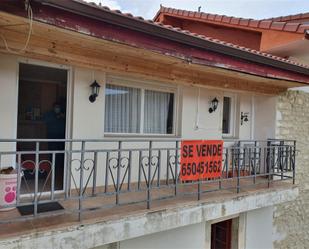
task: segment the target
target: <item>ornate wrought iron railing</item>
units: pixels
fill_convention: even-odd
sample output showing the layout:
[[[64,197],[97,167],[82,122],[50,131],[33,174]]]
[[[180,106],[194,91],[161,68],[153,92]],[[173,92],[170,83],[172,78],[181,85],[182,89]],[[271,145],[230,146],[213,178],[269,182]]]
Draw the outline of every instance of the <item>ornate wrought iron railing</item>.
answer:
[[[3,208],[33,206],[33,214],[16,218],[21,220],[41,216],[57,214],[57,212],[40,213],[38,207],[43,204],[58,202],[76,201],[78,205],[75,209],[63,210],[58,213],[67,212],[77,212],[80,220],[84,211],[110,207],[144,201],[149,209],[153,201],[185,195],[196,195],[199,200],[203,193],[227,189],[234,189],[239,192],[246,187],[265,183],[269,187],[272,182],[277,181],[290,180],[295,184],[295,168],[296,142],[291,140],[276,140],[270,139],[266,141],[225,141],[221,177],[204,179],[197,181],[181,181],[179,176],[180,168],[180,150],[181,140],[157,139],[150,140],[134,139],[115,140],[111,139],[97,140],[63,140],[1,139],[0,144],[0,167],[13,166],[16,170],[17,178],[16,203],[1,206]],[[89,208],[85,203],[90,199],[108,197],[108,201],[98,202],[97,206]],[[166,190],[164,196],[158,196],[157,190]],[[11,220],[0,220],[0,223],[11,222]],[[135,198],[139,193],[141,198]],[[130,194],[137,195],[129,198]],[[186,191],[182,191],[187,187]]]

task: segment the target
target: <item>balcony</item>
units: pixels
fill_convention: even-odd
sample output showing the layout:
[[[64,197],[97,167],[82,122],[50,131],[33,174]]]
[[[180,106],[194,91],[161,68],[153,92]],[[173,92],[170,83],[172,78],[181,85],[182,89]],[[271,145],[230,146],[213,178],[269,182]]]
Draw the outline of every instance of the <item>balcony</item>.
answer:
[[[45,230],[78,224],[84,224],[112,218],[119,218],[125,215],[162,210],[175,206],[186,205],[191,203],[212,202],[227,198],[253,195],[260,191],[273,191],[278,188],[291,188],[295,181],[295,168],[296,142],[291,140],[241,141],[224,141],[222,172],[221,177],[202,179],[195,181],[181,181],[179,176],[180,166],[180,140],[157,139],[151,140],[135,139],[115,140],[111,139],[97,140],[42,140],[20,139],[18,140],[0,140],[0,162],[2,167],[10,165],[15,165],[17,177],[16,203],[4,206],[5,208],[16,207],[13,211],[0,212],[0,239],[32,232]]]

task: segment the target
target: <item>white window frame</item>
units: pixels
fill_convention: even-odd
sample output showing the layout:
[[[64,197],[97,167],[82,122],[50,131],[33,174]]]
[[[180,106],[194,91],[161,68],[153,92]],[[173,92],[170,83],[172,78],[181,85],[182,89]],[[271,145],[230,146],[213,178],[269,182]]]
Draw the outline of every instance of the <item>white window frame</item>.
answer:
[[[228,93],[224,93],[222,97],[222,108],[221,123],[221,127],[222,137],[225,138],[234,138],[236,135],[236,130],[237,104],[237,96],[236,94]],[[222,125],[223,119],[223,111],[224,97],[227,97],[231,99],[230,111],[229,122],[230,127],[229,128],[230,133],[223,133],[223,129]]]
[[[106,105],[105,97],[106,85],[108,84],[118,86],[122,86],[127,87],[136,88],[140,89],[141,93],[141,102],[140,129],[140,133],[123,133],[105,132],[105,128],[103,126],[104,136],[109,137],[134,137],[138,136],[147,137],[176,137],[178,128],[177,126],[178,122],[178,100],[179,96],[178,89],[179,88],[157,82],[137,79],[131,78],[130,79],[119,76],[106,76],[106,81],[104,85],[104,121],[105,119],[105,103]],[[144,112],[145,90],[151,90],[159,92],[171,93],[174,94],[173,113],[173,132],[170,134],[146,133],[144,133]]]

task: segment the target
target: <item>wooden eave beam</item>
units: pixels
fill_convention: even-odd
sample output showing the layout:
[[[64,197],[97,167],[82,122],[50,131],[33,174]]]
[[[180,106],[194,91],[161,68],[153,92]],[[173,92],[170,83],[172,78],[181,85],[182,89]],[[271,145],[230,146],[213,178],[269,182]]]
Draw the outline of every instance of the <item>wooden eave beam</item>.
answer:
[[[127,74],[138,77],[142,76],[146,78],[151,79],[175,83],[194,84],[223,89],[231,89],[243,91],[258,92],[266,94],[275,94],[285,91],[287,87],[292,87],[296,86],[295,82],[273,80],[223,69],[219,69],[208,66],[195,64],[180,59],[144,49],[133,48],[129,46],[92,37],[65,30],[44,24],[35,22],[33,32],[28,49],[21,55],[30,58],[43,60],[51,62],[97,69],[120,74]],[[27,30],[18,26],[10,26],[12,27],[0,28],[1,33],[7,38],[10,45],[14,48],[21,48],[25,39]],[[0,48],[1,52],[8,53],[1,43]]]

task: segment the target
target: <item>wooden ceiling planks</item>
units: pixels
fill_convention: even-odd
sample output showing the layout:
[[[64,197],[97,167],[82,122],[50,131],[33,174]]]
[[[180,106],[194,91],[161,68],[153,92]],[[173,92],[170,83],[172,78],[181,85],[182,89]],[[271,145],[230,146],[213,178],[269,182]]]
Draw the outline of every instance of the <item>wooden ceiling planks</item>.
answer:
[[[232,89],[243,91],[258,92],[266,94],[276,94],[284,91],[289,87],[301,86],[304,85],[289,81],[265,78],[243,73],[201,65],[195,64],[170,55],[163,55],[156,52],[130,46],[117,42],[111,42],[59,28],[34,21],[33,29],[28,50],[20,55],[22,56],[58,63],[97,69],[120,74],[129,74],[133,76],[143,77],[156,80],[177,83],[203,85],[214,88]],[[0,33],[5,36],[11,46],[18,49],[24,44],[28,30],[26,19],[0,12]],[[7,53],[1,41],[0,43],[0,51]]]

